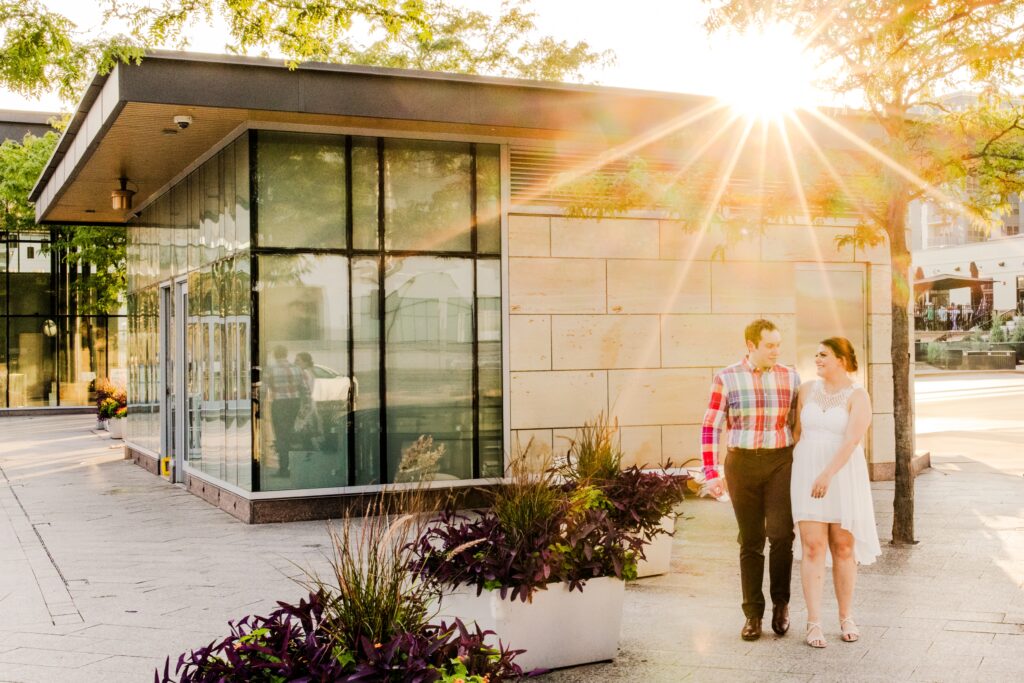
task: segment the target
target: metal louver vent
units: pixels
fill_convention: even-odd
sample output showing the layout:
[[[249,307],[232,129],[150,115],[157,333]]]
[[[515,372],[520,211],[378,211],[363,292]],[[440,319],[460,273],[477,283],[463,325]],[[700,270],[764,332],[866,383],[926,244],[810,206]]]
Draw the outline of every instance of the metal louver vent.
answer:
[[[568,150],[537,146],[511,145],[510,150],[510,175],[511,197],[514,204],[544,206],[567,206],[573,197],[558,188],[558,178],[595,170],[600,154],[599,150],[574,149]],[[600,164],[603,170],[614,173],[627,171],[628,165],[627,160],[619,159],[608,163]]]

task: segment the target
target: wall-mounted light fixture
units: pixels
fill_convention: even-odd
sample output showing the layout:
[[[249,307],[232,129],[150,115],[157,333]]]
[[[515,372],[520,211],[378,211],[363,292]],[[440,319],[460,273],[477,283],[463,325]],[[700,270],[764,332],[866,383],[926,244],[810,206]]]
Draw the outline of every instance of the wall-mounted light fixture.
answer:
[[[116,189],[111,192],[111,202],[113,210],[125,211],[132,208],[132,199],[136,191],[132,190],[127,187],[129,181],[124,177],[117,178],[119,185],[119,189]]]
[[[1003,267],[1005,267],[1005,262],[1003,261],[999,262],[998,261],[998,266]]]
[[[960,266],[956,266],[954,269],[955,272],[959,272],[961,271],[961,267]]]

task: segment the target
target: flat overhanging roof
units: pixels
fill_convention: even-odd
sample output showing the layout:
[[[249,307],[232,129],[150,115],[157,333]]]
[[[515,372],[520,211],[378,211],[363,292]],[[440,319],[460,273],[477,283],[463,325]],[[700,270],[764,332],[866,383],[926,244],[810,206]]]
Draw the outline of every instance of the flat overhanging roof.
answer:
[[[991,278],[976,278],[968,276],[962,276],[950,274],[939,274],[929,277],[915,280],[914,285],[915,293],[922,293],[928,291],[943,291],[968,287],[979,287],[985,284],[991,284],[995,281]]]
[[[244,125],[304,125],[381,131],[393,130],[429,136],[461,135],[494,140],[573,140],[609,146],[631,140],[657,139],[651,133],[683,128],[677,124],[708,114],[694,136],[707,135],[708,127],[734,117],[717,100],[702,96],[348,65],[306,64],[291,70],[278,60],[155,51],[139,64],[121,65],[92,81],[59,144],[30,195],[39,223],[125,224],[133,213],[111,209],[110,195],[120,177],[126,177],[136,191],[135,210],[170,184],[225,138]],[[817,140],[829,136],[809,118],[803,122]],[[177,130],[173,118],[179,115],[191,116],[194,122],[185,130]],[[833,135],[830,145],[848,146]]]
[[[27,132],[39,136],[54,130],[49,121],[60,118],[60,114],[47,112],[12,110],[0,110],[0,143],[9,140],[21,141]]]

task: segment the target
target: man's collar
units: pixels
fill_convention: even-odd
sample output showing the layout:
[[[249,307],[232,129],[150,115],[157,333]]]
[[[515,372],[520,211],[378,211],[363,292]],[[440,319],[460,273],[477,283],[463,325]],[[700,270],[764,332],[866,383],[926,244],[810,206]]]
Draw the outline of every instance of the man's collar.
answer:
[[[742,361],[746,368],[751,372],[770,372],[774,371],[778,364],[774,364],[767,368],[763,369],[755,367],[750,360],[749,355],[744,357],[743,361]]]

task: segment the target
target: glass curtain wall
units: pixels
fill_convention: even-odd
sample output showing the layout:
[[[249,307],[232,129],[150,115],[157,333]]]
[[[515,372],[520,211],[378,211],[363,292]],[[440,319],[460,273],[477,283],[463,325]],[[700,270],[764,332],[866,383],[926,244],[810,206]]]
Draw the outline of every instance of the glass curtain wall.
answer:
[[[307,489],[432,479],[454,480],[502,474],[499,153],[497,145],[259,131],[255,137],[255,254],[259,335],[258,467],[260,490]]]
[[[68,266],[58,250],[48,248],[54,236],[50,231],[0,233],[0,408],[87,406],[95,402],[95,379],[107,378],[125,384],[127,360],[124,349],[128,327],[120,315],[79,315],[77,284],[81,276],[76,266]]]
[[[160,285],[179,279],[187,279],[186,362],[187,461],[191,467],[246,490],[267,491],[370,485],[419,479],[456,480],[502,474],[499,147],[491,145],[252,130],[233,142],[144,209],[129,231],[130,407],[127,440],[157,453],[160,447]],[[423,437],[434,439],[432,449],[411,449]]]
[[[244,489],[251,489],[252,458],[250,382],[251,332],[251,264],[249,248],[249,135],[244,135],[228,145],[143,210],[129,228],[129,413],[126,441],[155,453],[160,453],[162,380],[160,364],[160,286],[184,278],[188,287],[188,309],[185,313],[185,401],[189,424],[185,456],[191,466],[218,479]]]

